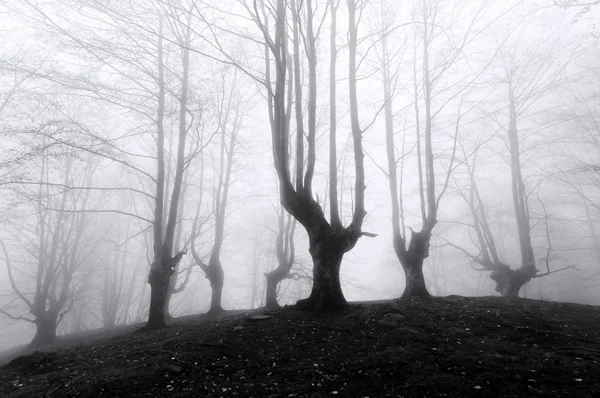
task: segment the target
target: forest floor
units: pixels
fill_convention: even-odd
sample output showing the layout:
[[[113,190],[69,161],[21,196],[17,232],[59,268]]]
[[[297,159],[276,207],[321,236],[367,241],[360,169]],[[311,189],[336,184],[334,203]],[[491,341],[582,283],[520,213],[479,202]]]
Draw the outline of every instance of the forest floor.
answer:
[[[430,299],[409,299],[351,304],[343,314],[318,316],[289,308],[268,311],[262,310],[228,312],[218,318],[203,316],[177,318],[167,329],[150,332],[131,327],[108,332],[98,332],[66,337],[52,350],[21,355],[0,367],[0,397],[7,397],[171,397],[230,397],[319,397],[323,396],[374,397],[510,397],[552,396],[557,397],[600,397],[600,307],[522,299],[508,300],[493,297],[473,298],[450,296]]]

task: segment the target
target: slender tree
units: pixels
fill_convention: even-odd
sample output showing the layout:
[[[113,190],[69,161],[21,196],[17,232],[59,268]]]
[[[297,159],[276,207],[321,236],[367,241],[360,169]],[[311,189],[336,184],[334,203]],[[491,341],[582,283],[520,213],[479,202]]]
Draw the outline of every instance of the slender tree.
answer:
[[[188,16],[188,25],[182,38],[181,57],[182,72],[181,91],[179,98],[179,128],[175,175],[171,193],[169,212],[166,218],[166,227],[163,235],[163,209],[165,198],[165,135],[164,130],[165,94],[165,83],[164,78],[165,68],[163,54],[163,15],[159,12],[158,18],[159,23],[157,51],[158,55],[158,106],[156,122],[157,132],[157,160],[156,195],[153,226],[153,248],[154,258],[150,268],[148,279],[151,289],[150,305],[147,326],[152,329],[165,327],[165,315],[170,281],[180,261],[187,250],[182,250],[173,255],[176,228],[182,187],[185,169],[186,137],[189,130],[187,121],[188,103],[190,52],[191,30]]]
[[[467,49],[472,45],[490,23],[483,18],[490,9],[493,2],[482,2],[475,7],[469,18],[458,20],[443,13],[447,11],[440,2],[424,0],[416,8],[419,20],[415,20],[410,24],[414,27],[413,84],[415,143],[421,223],[421,229],[416,231],[409,227],[410,240],[407,233],[402,190],[405,161],[404,144],[407,140],[403,137],[403,152],[398,157],[395,139],[393,113],[393,100],[397,93],[398,70],[393,68],[397,61],[389,56],[399,51],[390,52],[388,48],[388,32],[396,28],[389,19],[392,14],[382,12],[381,65],[385,106],[385,118],[387,165],[392,211],[393,248],[405,272],[405,287],[402,297],[430,297],[423,273],[423,263],[430,253],[430,243],[433,230],[438,221],[438,212],[442,198],[446,192],[451,173],[455,167],[456,140],[461,126],[461,118],[468,111],[461,108],[463,97],[485,68],[477,69],[467,75],[461,75],[456,67],[464,60]],[[446,106],[459,99],[456,121],[451,132],[449,163],[445,167],[446,175],[441,184],[436,178],[436,155],[434,151],[434,127]],[[447,82],[452,74],[461,83]],[[422,58],[417,57],[417,50],[422,51]],[[448,87],[442,86],[440,82],[446,82]],[[447,34],[456,30],[456,35]]]
[[[288,278],[292,269],[295,259],[295,253],[294,236],[296,221],[291,215],[285,213],[284,207],[280,207],[278,217],[278,228],[275,240],[275,250],[277,262],[277,267],[271,271],[265,274],[266,280],[266,297],[265,306],[268,308],[275,308],[279,306],[278,301],[278,291],[279,285],[284,279]]]
[[[214,234],[208,262],[204,261],[196,249],[196,238],[199,234],[199,217],[202,201],[199,202],[194,223],[191,241],[192,254],[195,262],[202,269],[210,283],[212,292],[209,313],[216,314],[223,312],[222,301],[222,294],[224,283],[224,272],[221,262],[221,253],[225,237],[225,228],[227,216],[227,206],[229,202],[229,191],[232,184],[232,173],[238,136],[242,127],[243,119],[249,108],[251,100],[243,95],[238,86],[242,81],[236,68],[231,74],[231,79],[226,69],[222,75],[222,84],[219,95],[218,125],[219,147],[217,178],[213,192]],[[200,185],[202,186],[203,173],[202,172]]]
[[[0,312],[12,319],[33,323],[36,327],[36,333],[29,346],[35,348],[54,343],[57,337],[57,326],[71,309],[77,295],[77,282],[74,276],[91,252],[84,239],[91,217],[79,211],[89,200],[89,191],[84,193],[67,190],[57,191],[57,187],[52,184],[52,177],[56,170],[61,170],[62,180],[59,186],[69,186],[77,178],[81,178],[84,185],[89,185],[93,174],[93,165],[89,163],[82,178],[75,169],[76,154],[68,149],[58,152],[59,148],[43,149],[40,157],[38,191],[30,195],[24,194],[36,209],[37,221],[32,234],[23,226],[27,223],[22,223],[20,227],[14,223],[9,230],[21,249],[36,260],[34,276],[34,292],[30,293],[20,287],[14,275],[14,267],[5,243],[0,239],[10,285],[16,296],[28,309],[33,319],[26,316],[16,316],[4,310]],[[53,161],[57,156],[59,161]]]

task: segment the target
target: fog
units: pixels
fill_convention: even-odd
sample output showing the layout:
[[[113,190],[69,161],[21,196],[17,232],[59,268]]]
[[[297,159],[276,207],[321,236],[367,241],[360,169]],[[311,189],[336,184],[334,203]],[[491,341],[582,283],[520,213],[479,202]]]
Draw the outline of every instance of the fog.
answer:
[[[259,307],[297,303],[316,311],[336,308],[345,302],[428,295],[505,296],[600,305],[600,137],[598,132],[599,42],[596,24],[600,6],[548,1],[328,1],[160,0],[123,2],[103,0],[7,0],[0,7],[0,350],[23,344],[53,342],[58,335],[138,323],[160,328],[170,317]]]

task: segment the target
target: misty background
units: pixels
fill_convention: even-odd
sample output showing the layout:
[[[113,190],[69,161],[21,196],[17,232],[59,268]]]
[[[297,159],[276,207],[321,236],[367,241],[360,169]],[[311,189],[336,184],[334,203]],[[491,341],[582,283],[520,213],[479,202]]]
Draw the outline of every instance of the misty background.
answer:
[[[61,301],[58,335],[146,321],[150,299],[148,273],[152,259],[153,182],[156,177],[156,118],[158,83],[164,79],[165,189],[175,185],[184,49],[189,49],[185,166],[175,239],[175,250],[194,249],[208,262],[229,159],[231,164],[221,261],[224,273],[223,309],[257,308],[265,305],[265,274],[277,267],[276,237],[281,209],[272,147],[266,91],[258,80],[265,77],[264,38],[251,17],[255,2],[171,0],[135,1],[67,0],[9,0],[0,6],[0,291],[0,351],[30,342],[37,330],[27,301],[33,304],[41,286],[48,286],[47,308]],[[515,267],[522,265],[513,203],[508,131],[512,110],[518,115],[520,156],[532,245],[539,271],[548,275],[530,280],[520,291],[520,297],[600,305],[600,119],[596,108],[600,84],[599,41],[596,24],[600,7],[546,1],[376,0],[359,2],[357,90],[365,156],[365,219],[362,229],[378,236],[361,238],[344,257],[341,272],[342,291],[349,301],[389,299],[401,296],[406,280],[392,244],[390,185],[386,151],[385,104],[393,104],[392,122],[405,230],[418,229],[421,218],[417,135],[424,122],[423,25],[430,41],[427,54],[432,80],[432,140],[438,192],[445,186],[423,271],[429,292],[434,295],[499,296],[489,272],[474,260],[481,252],[468,200],[475,180],[485,212],[500,260]],[[313,194],[323,209],[329,209],[330,91],[337,87],[337,160],[340,219],[346,224],[352,219],[355,175],[348,94],[348,16],[343,2],[312,1],[316,34],[316,159]],[[204,313],[210,308],[211,286],[189,250],[180,262],[168,311],[173,316]],[[278,288],[279,304],[292,304],[311,293],[312,264],[306,232],[300,224],[294,229],[295,257],[291,272]],[[329,11],[337,3],[337,80],[329,80],[331,48]],[[301,58],[303,91],[308,93],[308,60]],[[39,273],[50,258],[57,264],[51,272]],[[157,65],[159,41],[163,66],[160,79]],[[263,1],[265,17],[276,2]],[[54,284],[43,285],[41,278],[56,279]],[[386,78],[392,93],[386,100]]]

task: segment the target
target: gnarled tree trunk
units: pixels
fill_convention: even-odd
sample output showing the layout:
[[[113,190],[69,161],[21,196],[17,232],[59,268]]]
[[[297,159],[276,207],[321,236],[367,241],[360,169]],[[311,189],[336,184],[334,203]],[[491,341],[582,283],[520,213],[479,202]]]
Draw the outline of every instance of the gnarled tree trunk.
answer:
[[[531,267],[524,267],[514,270],[507,266],[501,266],[491,273],[490,277],[496,284],[496,291],[506,298],[518,298],[519,296],[520,289],[532,279],[536,276],[536,269]]]
[[[36,333],[32,341],[30,342],[29,347],[34,349],[43,347],[51,345],[55,343],[57,339],[57,316],[49,313],[44,313],[46,314],[37,315],[35,321],[36,329]]]
[[[313,227],[305,226],[309,234],[309,252],[313,261],[313,284],[310,296],[306,299],[297,302],[298,308],[313,310],[317,312],[332,312],[343,308],[347,303],[342,291],[340,277],[340,270],[344,254],[353,248],[361,235],[355,232],[350,228],[346,228],[336,231],[328,224],[321,212],[313,214],[321,214],[322,220],[312,219]]]
[[[335,311],[345,306],[347,303],[342,291],[340,277],[340,272],[342,260],[346,251],[344,247],[345,242],[345,238],[343,234],[332,234],[326,238],[317,240],[311,239],[311,243],[309,249],[313,262],[313,284],[310,296],[306,299],[297,302],[297,307],[311,309],[317,312],[326,311]]]
[[[411,240],[407,251],[405,248],[405,243],[403,238],[395,239],[394,244],[396,254],[399,259],[404,271],[405,277],[405,288],[402,297],[430,297],[431,295],[428,291],[423,272],[423,260],[429,256],[429,249],[431,233],[426,231],[414,232],[411,233]]]
[[[159,256],[152,265],[149,274],[148,279],[151,289],[150,306],[148,320],[146,327],[149,329],[157,329],[165,327],[165,310],[167,303],[169,284],[173,271],[183,256],[188,251],[183,251],[178,253],[175,257],[166,256],[166,261]]]
[[[317,73],[317,41],[321,24],[314,22],[313,0],[303,1],[299,5],[293,0],[288,4],[282,0],[278,0],[273,11],[269,15],[263,2],[261,7],[262,15],[255,15],[257,21],[265,21],[257,25],[270,44],[265,44],[265,84],[268,89],[267,99],[271,131],[274,166],[278,176],[281,204],[306,230],[310,241],[309,250],[314,263],[312,292],[309,297],[296,303],[300,307],[319,311],[336,309],[346,304],[340,284],[340,268],[343,254],[352,249],[361,236],[376,236],[361,231],[365,215],[365,196],[364,153],[362,143],[363,133],[358,112],[357,84],[357,71],[360,65],[357,61],[358,30],[357,6],[355,0],[348,0],[348,85],[352,142],[355,177],[352,220],[348,226],[343,227],[339,213],[337,173],[335,98],[335,56],[331,55],[330,80],[330,128],[329,169],[330,223],[326,219],[322,207],[314,197],[312,185],[317,155],[316,135]],[[301,83],[304,72],[299,59],[306,54],[308,95],[307,101],[307,133],[304,132],[302,87]],[[295,104],[296,124],[295,157],[295,179],[292,175],[290,152],[290,122],[292,114],[292,104]],[[334,35],[336,4],[332,4],[332,52],[336,52]],[[275,25],[272,30],[268,25],[270,15],[274,18]],[[290,35],[294,50],[293,59],[289,51]],[[291,9],[291,22],[286,16]],[[291,36],[288,30],[291,25]]]

